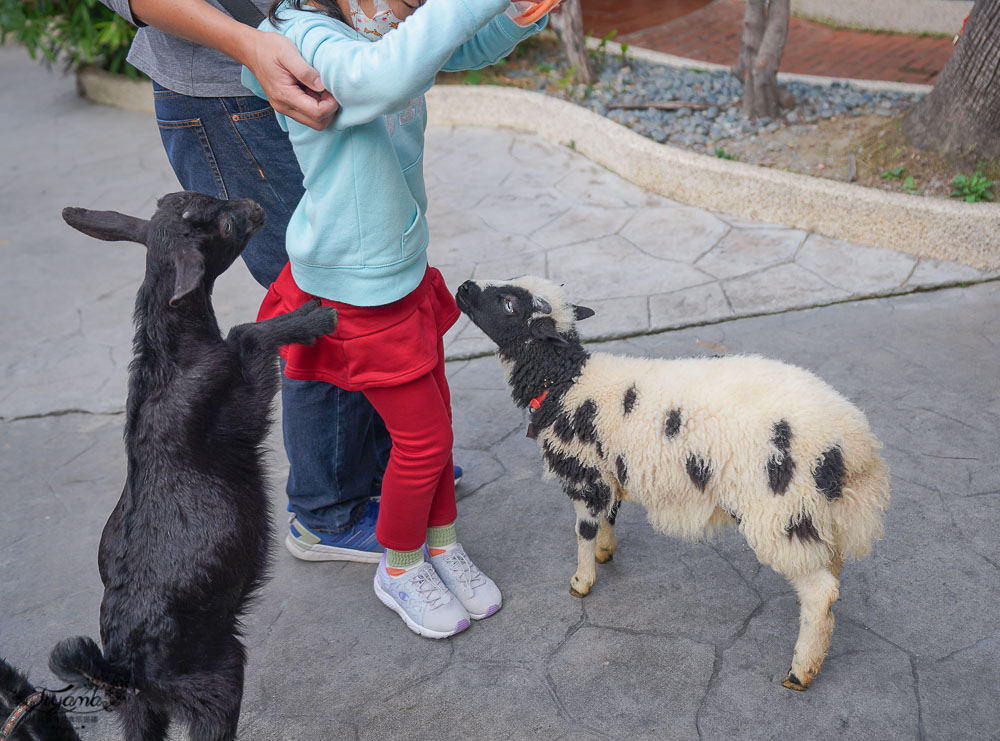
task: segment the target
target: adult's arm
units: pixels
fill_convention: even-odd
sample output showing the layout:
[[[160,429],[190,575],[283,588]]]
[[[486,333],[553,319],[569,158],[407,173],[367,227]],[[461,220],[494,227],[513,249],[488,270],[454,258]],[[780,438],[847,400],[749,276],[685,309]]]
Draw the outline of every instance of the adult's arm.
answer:
[[[326,90],[317,71],[304,61],[292,42],[281,35],[263,32],[238,21],[203,0],[101,0],[118,14],[136,25],[149,25],[172,35],[218,50],[251,69],[267,94],[268,100],[275,110],[317,130],[323,129],[333,117],[338,106],[331,93]]]

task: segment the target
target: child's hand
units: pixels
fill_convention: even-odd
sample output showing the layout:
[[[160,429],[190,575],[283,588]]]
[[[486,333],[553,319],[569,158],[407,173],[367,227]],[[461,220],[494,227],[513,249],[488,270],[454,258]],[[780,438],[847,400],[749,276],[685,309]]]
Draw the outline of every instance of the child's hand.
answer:
[[[304,61],[293,42],[279,33],[259,32],[253,35],[254,42],[244,60],[262,87],[272,107],[278,112],[316,130],[323,130],[329,123],[340,106],[331,94],[325,89],[318,73]]]
[[[523,0],[513,0],[511,4],[511,9],[508,9],[507,13],[519,26],[527,26],[533,24],[546,14],[557,9],[562,0],[541,0],[541,2],[527,2]],[[513,8],[514,13],[510,12]]]

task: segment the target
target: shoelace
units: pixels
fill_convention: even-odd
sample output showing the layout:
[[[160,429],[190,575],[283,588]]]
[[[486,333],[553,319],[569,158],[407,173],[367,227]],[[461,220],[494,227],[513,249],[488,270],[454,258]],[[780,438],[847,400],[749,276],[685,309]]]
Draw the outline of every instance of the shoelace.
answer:
[[[411,582],[417,586],[418,594],[424,597],[428,605],[429,609],[435,609],[446,595],[448,591],[429,563],[425,563],[412,578]]]
[[[486,581],[481,572],[468,557],[464,550],[456,550],[444,556],[444,561],[455,575],[461,585],[468,587],[473,589],[486,583]]]

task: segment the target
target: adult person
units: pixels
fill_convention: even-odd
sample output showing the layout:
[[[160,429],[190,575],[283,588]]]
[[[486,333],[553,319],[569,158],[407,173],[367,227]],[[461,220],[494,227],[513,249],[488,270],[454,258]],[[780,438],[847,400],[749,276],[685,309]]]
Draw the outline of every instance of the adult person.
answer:
[[[286,134],[278,127],[275,110],[315,129],[323,129],[334,117],[338,104],[287,37],[257,30],[252,24],[266,15],[270,0],[225,0],[238,20],[214,0],[100,0],[138,29],[127,60],[152,79],[157,123],[168,158],[183,188],[226,198],[252,198],[265,209],[267,221],[242,254],[254,279],[266,288],[275,280],[286,263],[285,232],[289,218],[303,192],[302,175]],[[383,550],[375,538],[380,479],[391,443],[383,425],[362,392],[344,390],[325,382],[292,380],[282,376],[283,439],[290,466],[286,490],[292,515],[284,544],[295,557],[308,561],[347,560],[377,563]],[[248,93],[240,81],[241,65],[247,65],[268,95],[268,102]]]

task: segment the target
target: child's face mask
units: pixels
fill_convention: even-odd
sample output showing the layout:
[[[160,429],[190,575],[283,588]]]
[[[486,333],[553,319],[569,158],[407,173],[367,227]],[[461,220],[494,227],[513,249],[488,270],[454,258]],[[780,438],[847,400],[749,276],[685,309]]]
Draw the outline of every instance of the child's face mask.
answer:
[[[387,0],[374,0],[374,16],[370,17],[361,9],[358,0],[349,0],[349,5],[351,16],[351,20],[355,30],[374,41],[398,26],[401,21],[389,7]]]

